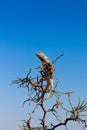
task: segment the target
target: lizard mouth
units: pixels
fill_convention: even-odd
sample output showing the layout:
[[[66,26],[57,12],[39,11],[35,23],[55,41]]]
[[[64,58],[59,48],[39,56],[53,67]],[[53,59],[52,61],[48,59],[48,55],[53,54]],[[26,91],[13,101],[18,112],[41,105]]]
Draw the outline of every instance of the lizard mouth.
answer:
[[[37,52],[36,55],[42,62],[44,62],[43,55],[42,57],[43,53],[41,52]]]

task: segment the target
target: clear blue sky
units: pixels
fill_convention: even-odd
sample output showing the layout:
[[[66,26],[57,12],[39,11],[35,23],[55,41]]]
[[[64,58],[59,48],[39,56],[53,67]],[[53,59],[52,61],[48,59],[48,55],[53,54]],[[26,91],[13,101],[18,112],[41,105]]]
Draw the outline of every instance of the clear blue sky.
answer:
[[[53,61],[57,56],[63,52],[65,54],[60,60],[56,62],[55,66],[56,70],[56,77],[58,77],[61,83],[59,89],[62,91],[74,91],[73,101],[75,101],[79,94],[83,100],[86,99],[87,101],[87,4],[86,0],[47,0],[4,0],[0,2],[0,129],[3,130],[7,129],[8,130],[19,130],[17,124],[19,124],[18,120],[25,119],[27,114],[26,109],[28,107],[23,108],[21,107],[24,99],[26,99],[27,95],[25,90],[19,89],[15,85],[11,86],[9,85],[13,79],[15,79],[18,77],[24,76],[25,72],[32,66],[34,67],[40,63],[35,54],[38,51],[43,51]],[[63,130],[63,128],[60,129]],[[72,130],[72,128],[69,129]]]

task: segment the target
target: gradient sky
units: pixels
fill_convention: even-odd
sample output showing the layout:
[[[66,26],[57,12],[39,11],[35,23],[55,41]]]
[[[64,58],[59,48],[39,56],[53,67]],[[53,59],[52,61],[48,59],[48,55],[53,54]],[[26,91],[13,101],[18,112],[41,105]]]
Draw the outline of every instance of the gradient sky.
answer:
[[[19,130],[17,125],[20,124],[19,120],[26,119],[27,115],[28,109],[26,105],[22,108],[23,101],[27,98],[27,92],[23,89],[18,89],[16,85],[9,85],[11,81],[17,78],[17,77],[21,77],[25,75],[26,71],[31,67],[35,67],[35,66],[39,65],[40,61],[38,59],[35,55],[36,51],[41,51],[45,53],[52,61],[59,55],[64,52],[64,56],[55,63],[56,72],[55,73],[56,77],[58,77],[60,82],[61,82],[59,86],[59,90],[64,91],[74,91],[73,99],[74,103],[80,95],[82,100],[87,100],[87,4],[86,0],[47,0],[4,0],[0,2],[0,130]],[[72,130],[76,127],[73,126],[69,129]],[[75,128],[79,130],[82,128]],[[65,130],[62,127],[61,130]]]

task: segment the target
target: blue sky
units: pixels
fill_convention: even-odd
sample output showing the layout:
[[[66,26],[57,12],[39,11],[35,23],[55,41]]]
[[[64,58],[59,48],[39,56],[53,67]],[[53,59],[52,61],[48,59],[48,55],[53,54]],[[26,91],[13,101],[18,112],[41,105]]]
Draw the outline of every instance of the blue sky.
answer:
[[[20,120],[26,118],[27,112],[27,107],[22,108],[22,102],[26,99],[27,95],[25,90],[19,89],[14,84],[13,86],[9,85],[13,79],[15,79],[18,77],[24,76],[25,72],[32,66],[35,67],[40,63],[35,54],[38,51],[43,51],[52,61],[59,55],[64,52],[64,56],[56,62],[55,66],[56,70],[55,74],[59,79],[60,83],[59,88],[62,91],[74,91],[74,95],[72,100],[75,102],[79,95],[83,100],[85,99],[87,100],[87,61],[87,4],[86,0],[60,0],[62,1],[56,0],[31,0],[33,1],[27,0],[4,0],[0,2],[0,116],[0,129],[5,130],[5,129],[12,130],[17,130],[20,128],[16,125],[20,123],[16,120]],[[63,128],[60,129],[63,130]]]

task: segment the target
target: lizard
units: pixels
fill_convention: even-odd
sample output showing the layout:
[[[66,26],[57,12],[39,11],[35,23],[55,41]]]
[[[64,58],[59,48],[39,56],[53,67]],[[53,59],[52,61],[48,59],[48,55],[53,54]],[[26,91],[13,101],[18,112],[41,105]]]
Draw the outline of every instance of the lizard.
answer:
[[[42,80],[45,80],[47,82],[45,90],[47,92],[49,92],[53,86],[53,76],[54,70],[55,70],[53,65],[49,58],[42,52],[37,52],[36,55],[41,61],[42,62],[41,66],[42,70],[40,71],[42,78]]]

